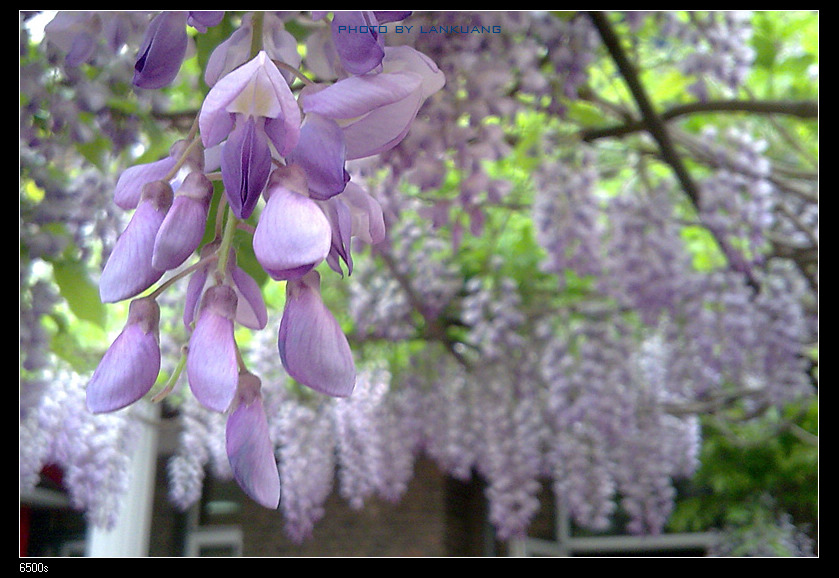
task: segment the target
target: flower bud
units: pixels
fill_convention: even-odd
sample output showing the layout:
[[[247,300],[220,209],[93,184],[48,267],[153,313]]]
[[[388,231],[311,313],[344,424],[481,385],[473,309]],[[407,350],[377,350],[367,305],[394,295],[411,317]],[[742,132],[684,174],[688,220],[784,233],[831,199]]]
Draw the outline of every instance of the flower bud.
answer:
[[[223,412],[227,409],[234,397],[238,380],[238,365],[233,323],[236,314],[237,298],[234,289],[225,285],[218,285],[209,288],[204,294],[193,332],[189,341],[186,368],[190,388],[197,400],[208,409]]]
[[[161,356],[159,345],[159,322],[160,312],[158,304],[151,298],[141,298],[130,303],[127,324],[106,352],[94,373],[86,391],[87,408],[93,413],[110,412],[126,407],[143,397],[153,386],[160,370]]]
[[[101,300],[105,303],[117,302],[137,295],[148,288],[162,277],[163,271],[154,268],[152,261],[155,239],[172,201],[173,193],[170,185],[164,181],[154,181],[144,185],[140,202],[129,223],[118,239],[101,275],[99,288]]]
[[[188,37],[186,29],[188,13],[183,11],[163,11],[154,17],[150,23],[137,57],[133,82],[136,87],[147,89],[156,89],[164,87],[172,83],[180,69],[182,63],[185,56],[188,43]]]
[[[192,172],[186,178],[175,194],[172,205],[166,215],[156,236],[153,250],[152,263],[154,268],[163,271],[174,269],[181,265],[198,247],[203,237],[213,189],[213,185],[205,175],[199,172]]]
[[[231,250],[229,255],[225,277],[225,283],[233,287],[237,297],[237,305],[235,321],[243,326],[256,330],[263,329],[267,323],[267,310],[263,297],[261,288],[255,280],[243,269],[237,265],[235,252]],[[215,263],[208,263],[198,269],[191,275],[187,288],[184,306],[183,322],[186,328],[190,331],[203,296],[208,284],[213,278],[210,274],[211,268],[215,267]],[[210,244],[202,248],[201,252],[202,258],[218,249]]]
[[[276,509],[279,505],[281,486],[278,469],[274,453],[274,445],[270,438],[268,425],[261,394],[261,381],[254,375],[243,371],[239,376],[239,380],[235,398],[226,426],[226,450],[234,478],[243,490],[254,500],[265,507]]]
[[[350,396],[354,388],[356,375],[354,361],[347,339],[337,321],[322,301],[320,294],[320,276],[316,271],[312,271],[300,279],[288,281],[286,289],[286,302],[279,330],[278,345],[281,361],[288,374],[298,382],[323,394],[338,397]]]

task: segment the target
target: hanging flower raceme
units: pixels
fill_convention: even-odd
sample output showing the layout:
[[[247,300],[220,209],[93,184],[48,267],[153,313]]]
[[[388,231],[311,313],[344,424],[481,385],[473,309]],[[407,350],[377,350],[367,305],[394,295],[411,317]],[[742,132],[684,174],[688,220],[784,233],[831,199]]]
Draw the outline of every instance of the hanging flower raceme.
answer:
[[[291,152],[297,144],[300,135],[301,115],[297,102],[286,80],[265,52],[261,51],[257,56],[220,79],[206,96],[198,121],[204,147],[209,148],[223,143],[221,167],[222,177],[228,201],[237,218],[246,219],[251,215],[270,174],[272,158],[271,144],[279,155],[284,156]]]
[[[285,30],[282,13],[245,14],[239,28],[212,52],[204,77],[209,87],[191,136],[172,145],[166,158],[130,167],[121,174],[113,194],[116,205],[134,213],[111,253],[101,275],[100,296],[104,303],[132,298],[127,325],[103,358],[87,389],[89,410],[102,413],[125,407],[151,392],[160,371],[158,296],[172,285],[188,278],[183,306],[183,327],[188,337],[181,365],[155,399],[168,395],[183,373],[193,398],[206,409],[227,415],[226,449],[233,476],[246,493],[264,507],[278,508],[281,488],[260,378],[250,371],[237,342],[237,327],[263,330],[270,319],[260,284],[238,262],[244,263],[237,234],[252,233],[253,257],[270,279],[285,282],[286,297],[277,335],[278,356],[287,374],[299,384],[329,397],[348,397],[355,389],[356,367],[346,334],[321,297],[319,267],[324,263],[340,275],[353,272],[352,240],[373,244],[385,238],[385,223],[381,205],[350,177],[346,162],[392,148],[404,137],[424,100],[443,86],[444,78],[434,64],[416,51],[386,48],[374,24],[401,20],[408,12],[371,12],[334,13],[331,31],[351,23],[368,22],[365,37],[338,37],[331,56],[340,72],[334,84],[314,84],[295,69],[301,61],[296,39]],[[201,33],[220,22],[223,12],[158,12],[151,20],[136,63],[134,81],[139,88],[158,88],[169,85],[178,73],[188,45],[187,26]],[[306,86],[296,96],[291,87],[296,78]],[[217,181],[222,181],[224,198],[216,205]],[[208,222],[213,206],[218,206],[214,223]],[[258,39],[262,49],[248,60]],[[80,44],[74,48],[80,58],[87,50]],[[139,296],[157,284],[151,295]],[[215,236],[202,245],[208,233]]]

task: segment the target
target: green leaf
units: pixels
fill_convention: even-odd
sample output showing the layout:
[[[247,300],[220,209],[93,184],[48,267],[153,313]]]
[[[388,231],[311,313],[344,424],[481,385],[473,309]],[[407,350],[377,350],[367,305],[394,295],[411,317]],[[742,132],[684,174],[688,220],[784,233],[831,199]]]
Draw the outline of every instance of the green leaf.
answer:
[[[53,275],[61,294],[74,314],[80,319],[88,321],[104,329],[106,321],[106,310],[100,299],[97,287],[90,279],[84,263],[70,258],[65,258],[53,263]]]

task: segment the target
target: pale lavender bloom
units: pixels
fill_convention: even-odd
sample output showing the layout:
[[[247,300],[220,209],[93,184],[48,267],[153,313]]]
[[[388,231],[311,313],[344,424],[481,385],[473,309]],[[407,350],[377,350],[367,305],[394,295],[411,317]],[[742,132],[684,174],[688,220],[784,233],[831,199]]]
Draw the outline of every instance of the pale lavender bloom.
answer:
[[[345,168],[346,148],[342,131],[335,121],[315,113],[306,115],[300,130],[300,135],[297,145],[286,158],[288,164],[296,164],[305,171],[310,196],[315,199],[322,200],[328,199],[342,192],[351,178]]]
[[[228,418],[226,428],[226,449],[233,475],[238,484],[250,497],[263,506],[275,509],[279,506],[281,487],[278,469],[261,394],[261,382],[255,375],[245,372],[240,375],[233,408]]]
[[[154,181],[144,186],[141,200],[128,225],[118,239],[101,275],[99,288],[101,300],[105,303],[117,302],[134,296],[147,289],[162,277],[163,271],[154,268],[152,261],[155,239],[173,199],[173,193],[170,185],[163,181]]]
[[[381,206],[376,199],[360,186],[354,183],[349,183],[340,198],[347,204],[350,209],[353,236],[368,244],[376,244],[384,239],[386,232],[383,213]]]
[[[220,79],[206,96],[199,117],[199,127],[205,148],[214,147],[227,139],[222,156],[222,174],[228,199],[237,217],[246,219],[251,213],[272,166],[268,141],[272,143],[278,154],[285,156],[295,147],[299,138],[301,115],[298,105],[286,81],[264,50],[260,52],[256,57]]]
[[[224,285],[217,285],[207,289],[203,296],[194,329],[189,341],[186,368],[190,389],[197,400],[208,409],[220,412],[226,411],[234,397],[238,380],[238,365],[233,323],[236,315],[237,301],[236,293],[231,287]]]
[[[387,47],[381,73],[344,78],[326,87],[317,86],[307,87],[301,96],[304,114],[316,113],[335,120],[343,130],[347,148],[346,159],[350,160],[371,156],[392,149],[405,137],[421,106],[427,98],[442,88],[445,82],[444,75],[428,57],[408,46]]]
[[[253,236],[253,247],[256,258],[268,274],[275,280],[285,280],[300,277],[325,259],[330,252],[332,237],[332,232],[329,221],[317,203],[311,199],[289,189],[272,176],[271,183],[266,190],[266,204],[261,214]]]
[[[279,331],[278,347],[282,363],[288,374],[298,382],[323,394],[335,397],[345,397],[350,395],[354,389],[356,374],[354,360],[346,337],[337,321],[322,301],[320,293],[320,277],[317,271],[312,271],[300,279],[287,281],[286,301]]]
[[[160,311],[157,302],[150,298],[142,298],[131,302],[126,326],[111,345],[103,357],[93,375],[86,391],[88,409],[93,413],[110,412],[126,407],[143,397],[153,386],[160,370],[161,358],[159,343],[159,323]]]
[[[197,249],[204,234],[208,212],[213,191],[213,186],[209,179],[201,172],[194,172],[189,174],[176,192],[172,205],[165,217],[155,239],[152,261],[152,266],[159,270],[170,270],[178,267]]]

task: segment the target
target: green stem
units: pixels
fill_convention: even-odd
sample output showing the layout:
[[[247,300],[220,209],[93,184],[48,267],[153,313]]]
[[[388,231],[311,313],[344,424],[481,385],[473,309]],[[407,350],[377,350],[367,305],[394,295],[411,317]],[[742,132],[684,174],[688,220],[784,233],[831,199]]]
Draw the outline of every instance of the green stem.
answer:
[[[232,208],[228,207],[228,214],[220,246],[217,253],[218,257],[217,274],[222,278],[224,278],[229,258],[230,250],[232,246],[234,234],[238,226],[238,220],[234,214]]]
[[[185,347],[177,365],[174,369],[166,384],[161,391],[155,394],[152,398],[152,402],[157,403],[161,401],[171,393],[175,387],[180,376],[185,366],[186,362]]]
[[[263,29],[264,13],[260,11],[254,11],[252,14],[252,37],[250,53],[250,57],[253,58],[263,49]]]
[[[148,297],[155,300],[162,292],[179,280],[193,273],[194,271],[218,258],[216,254],[200,259],[200,260],[167,280],[155,289]]]
[[[176,163],[168,173],[162,180],[169,181],[176,175],[185,162],[193,148],[201,143],[201,140],[193,137],[193,139],[190,143],[184,150],[182,154]]]

